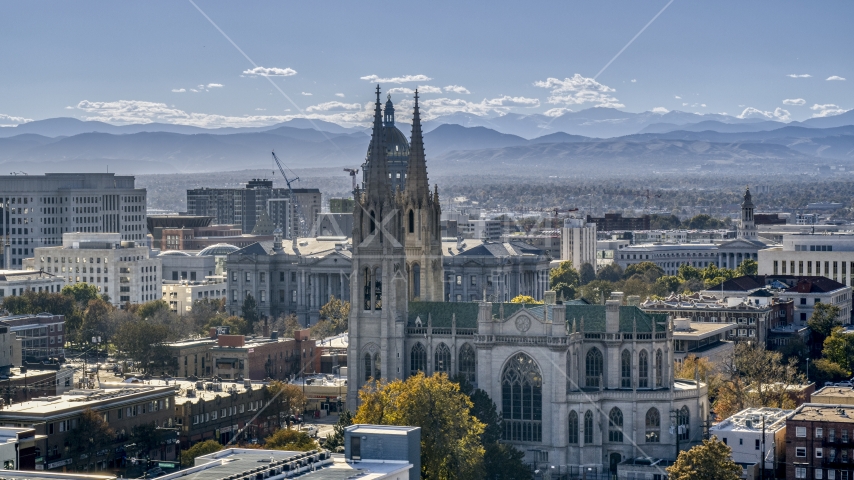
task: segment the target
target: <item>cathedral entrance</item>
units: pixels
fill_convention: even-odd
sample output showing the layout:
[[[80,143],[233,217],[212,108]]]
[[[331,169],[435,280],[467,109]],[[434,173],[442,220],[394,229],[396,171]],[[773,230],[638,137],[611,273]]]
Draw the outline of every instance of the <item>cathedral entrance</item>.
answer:
[[[620,453],[611,453],[609,457],[609,472],[611,478],[616,478],[617,472],[617,465],[621,462],[622,458]]]

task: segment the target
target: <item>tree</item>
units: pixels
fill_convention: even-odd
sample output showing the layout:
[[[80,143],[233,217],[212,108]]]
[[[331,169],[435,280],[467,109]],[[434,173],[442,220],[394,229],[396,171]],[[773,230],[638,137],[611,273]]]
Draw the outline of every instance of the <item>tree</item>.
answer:
[[[339,414],[338,420],[333,428],[333,434],[328,435],[324,444],[324,448],[334,452],[339,447],[344,447],[344,435],[346,427],[347,427],[353,424],[353,415],[348,409]]]
[[[851,375],[851,371],[844,368],[837,363],[825,358],[821,358],[813,362],[812,377],[815,381],[817,385],[822,385],[826,382],[831,381],[837,381],[841,379],[847,379]]]
[[[649,261],[645,261],[635,264],[629,265],[625,270],[623,276],[626,279],[633,277],[635,275],[639,275],[652,281],[654,281],[665,274],[664,270],[655,263]]]
[[[285,425],[290,426],[289,415],[298,414],[304,410],[306,403],[306,398],[301,388],[295,385],[275,380],[270,382],[264,392],[266,402],[269,402],[270,414],[275,414],[279,420],[277,427]]]
[[[98,290],[96,286],[86,283],[74,283],[74,284],[64,286],[61,291],[62,295],[70,296],[78,303],[84,305],[88,304],[89,300],[95,299],[99,297]]]
[[[318,443],[303,431],[288,429],[278,429],[275,433],[264,440],[264,448],[275,450],[298,451],[308,451],[318,448]]]
[[[247,323],[244,319],[234,316],[217,315],[211,318],[201,327],[200,331],[204,334],[208,334],[210,329],[214,327],[225,326],[229,327],[229,332],[232,334],[250,334]]]
[[[679,277],[666,275],[658,278],[655,283],[655,287],[661,290],[665,295],[679,291],[682,282],[680,281]]]
[[[616,282],[622,279],[623,273],[622,268],[616,263],[612,263],[599,268],[596,274],[596,280],[603,280],[611,282]]]
[[[140,362],[140,368],[145,372],[151,373],[152,370],[156,371],[159,366],[161,370],[173,359],[163,344],[170,335],[170,326],[157,324],[150,321],[136,319],[122,324],[116,334],[114,344],[119,351],[123,352],[126,357]]]
[[[168,303],[163,300],[153,300],[139,305],[138,308],[134,313],[143,319],[156,318],[160,315],[171,311]]]
[[[592,304],[599,304],[603,303],[603,300],[609,298],[611,293],[616,290],[614,283],[603,280],[596,280],[586,285],[582,286],[579,292],[581,298]]]
[[[524,452],[521,451],[508,444],[494,442],[485,445],[484,462],[484,479],[493,480],[517,480],[532,479],[532,474],[531,469],[524,461]]]
[[[284,318],[283,323],[283,330],[281,336],[289,338],[293,337],[296,331],[303,328],[295,314],[291,314]]]
[[[253,333],[256,324],[260,318],[258,311],[257,303],[251,294],[247,294],[241,308],[241,317],[246,321],[249,331]]]
[[[150,452],[158,448],[164,439],[165,434],[163,430],[158,430],[156,423],[143,423],[132,427],[130,437],[131,443],[134,444],[139,457],[150,458]]]
[[[684,281],[689,280],[702,278],[702,270],[687,264],[681,264],[678,269],[678,277]]]
[[[687,451],[680,452],[675,463],[666,469],[670,480],[737,480],[741,478],[742,468],[731,459],[731,449],[722,442],[718,441],[713,435],[711,439],[703,440],[703,444],[694,447]]]
[[[96,458],[96,453],[110,445],[114,436],[114,432],[109,426],[100,413],[96,413],[87,408],[82,413],[75,428],[71,430],[70,438],[75,439],[72,443],[72,448],[76,448],[77,452],[74,456],[78,470],[88,470]]]
[[[194,331],[202,330],[208,323],[212,319],[225,314],[225,298],[218,299],[208,298],[207,297],[200,300],[196,300],[193,304],[192,310],[186,314],[190,320]]]
[[[532,304],[543,304],[543,302],[537,300],[530,296],[526,295],[518,295],[511,299],[509,303]]]
[[[822,354],[823,358],[840,366],[845,372],[845,376],[849,375],[854,367],[854,335],[846,333],[841,325],[833,328],[831,334],[824,340]]]
[[[190,467],[194,465],[194,460],[198,457],[222,450],[223,446],[214,440],[208,440],[197,443],[188,449],[182,452],[180,460],[183,467]]]
[[[579,274],[573,267],[571,261],[562,261],[558,267],[549,271],[550,283],[550,288],[565,299],[570,299],[575,298],[576,290],[580,284],[580,278]]]
[[[421,477],[428,480],[449,480],[477,478],[482,477],[484,449],[479,439],[484,430],[484,425],[471,415],[472,401],[460,390],[459,385],[449,380],[443,372],[426,377],[420,372],[404,381],[398,379],[390,383],[368,384],[359,391],[361,403],[353,423],[410,426],[421,427]]]
[[[813,312],[807,323],[811,331],[811,343],[815,346],[822,346],[826,338],[830,336],[833,329],[840,324],[838,317],[840,313],[840,307],[827,303],[819,303],[814,306]]]
[[[335,334],[346,332],[348,329],[348,321],[350,310],[350,303],[342,300],[333,296],[329,301],[320,308],[319,315],[321,320],[329,321]]]
[[[735,273],[735,277],[738,277],[752,275],[756,275],[758,271],[758,264],[756,260],[750,259],[745,259],[736,269]]]
[[[699,214],[687,220],[682,224],[683,228],[698,230],[715,229],[725,228],[726,224],[724,221],[714,218],[706,214]]]
[[[701,382],[706,383],[708,389],[710,402],[714,402],[718,392],[723,382],[723,377],[708,357],[698,357],[693,354],[688,354],[679,367],[674,370],[674,378],[686,379],[693,380],[697,376]]]
[[[579,284],[582,285],[586,284],[596,279],[596,273],[594,267],[589,263],[583,263],[578,271],[579,275]]]
[[[109,330],[107,326],[110,315],[115,308],[111,305],[99,297],[89,300],[83,315],[83,322],[81,327],[82,339],[85,343],[94,336],[101,336],[104,342],[109,341]]]

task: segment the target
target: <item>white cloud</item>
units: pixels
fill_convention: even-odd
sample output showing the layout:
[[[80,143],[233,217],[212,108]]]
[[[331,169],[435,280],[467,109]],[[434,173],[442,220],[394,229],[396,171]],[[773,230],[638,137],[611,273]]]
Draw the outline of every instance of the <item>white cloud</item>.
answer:
[[[560,108],[554,108],[550,109],[545,112],[544,113],[545,116],[552,117],[558,117],[566,113],[568,113],[574,111],[568,108],[558,107]]]
[[[682,99],[682,97],[677,95],[673,98],[678,99]]]
[[[809,78],[812,76],[809,74],[788,74],[787,76],[791,78]]]
[[[790,112],[784,109],[778,107],[773,112],[769,111],[763,111],[752,107],[748,107],[736,118],[760,118],[786,122],[790,120]]]
[[[631,83],[635,83],[638,81],[635,79],[631,79]]]
[[[669,113],[669,110],[664,107],[656,107],[652,109],[653,114],[654,113],[663,114]]]
[[[190,92],[197,93],[199,92],[199,90],[191,88],[190,91]]]
[[[63,107],[68,110],[72,110],[76,108],[72,106],[65,106],[67,107]]]
[[[547,101],[552,104],[576,105],[592,103],[599,107],[619,108],[625,106],[610,94],[616,90],[602,84],[591,78],[584,77],[579,74],[562,80],[550,77],[544,81],[538,81],[533,84],[538,87],[552,89]]]
[[[826,79],[828,81],[845,81],[846,79],[840,76],[834,76],[831,76]]]
[[[33,121],[32,119],[28,119],[23,117],[17,117],[4,114],[0,114],[0,127],[6,127],[13,126]]]
[[[837,115],[846,112],[846,110],[834,104],[814,104],[810,109],[817,112],[812,117],[825,117]]]
[[[422,74],[417,75],[406,75],[399,77],[393,77],[385,78],[375,75],[371,75],[360,77],[360,79],[372,82],[373,83],[399,83],[431,81],[433,79]]]
[[[404,87],[395,87],[390,89],[385,93],[390,94],[414,94],[414,90],[410,88]]]
[[[300,93],[304,96],[311,96],[314,94],[307,92],[302,92]]]
[[[242,72],[246,75],[269,76],[292,76],[298,74],[294,69],[290,68],[264,67],[260,66],[252,69],[248,69]]]
[[[699,105],[702,107],[706,107],[708,105],[704,104]]]
[[[186,89],[182,88],[178,88],[180,89],[172,89],[171,91],[174,93],[182,93],[186,92]]]
[[[306,108],[306,112],[325,112],[335,110],[357,110],[362,109],[362,105],[358,103],[354,103],[350,104],[337,101],[330,101],[332,102],[327,102],[316,105],[310,106]]]
[[[451,92],[459,94],[470,94],[470,91],[466,88],[462,86],[456,85],[450,85],[444,87],[444,91],[447,92]]]
[[[805,100],[801,98],[797,98],[793,99],[784,99],[783,102],[784,105],[803,105],[805,104]]]
[[[442,89],[437,87],[427,85],[417,86],[417,90],[420,94],[427,93],[442,93]],[[389,94],[414,94],[416,90],[406,87],[393,87],[386,92]]]
[[[197,126],[207,128],[266,126],[296,118],[320,119],[345,125],[364,125],[372,119],[373,104],[359,110],[333,111],[329,113],[310,113],[295,115],[257,115],[235,116],[188,112],[168,106],[164,103],[130,100],[122,100],[110,102],[97,102],[85,100],[78,103],[77,108],[87,113],[82,119],[102,121],[114,124],[143,124],[156,122]],[[0,123],[4,116],[0,115]]]
[[[335,96],[338,97],[343,98],[346,96],[342,93],[336,93]]]
[[[263,108],[258,107],[260,108],[255,108],[256,111],[267,111],[265,110],[267,109]]]
[[[489,106],[502,107],[522,107],[531,108],[540,107],[540,99],[523,97],[513,97],[506,95],[502,95],[504,96],[488,100],[484,99],[484,103]]]
[[[213,88],[222,88],[223,86],[222,84],[214,83],[210,83],[208,84],[207,84],[206,88],[210,89]]]

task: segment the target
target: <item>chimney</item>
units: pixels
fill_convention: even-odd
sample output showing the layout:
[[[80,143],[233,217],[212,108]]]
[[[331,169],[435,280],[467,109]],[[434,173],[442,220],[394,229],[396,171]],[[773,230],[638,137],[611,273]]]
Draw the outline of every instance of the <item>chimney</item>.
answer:
[[[557,303],[557,299],[556,292],[551,290],[549,290],[544,292],[544,298],[543,296],[544,304],[549,305],[554,305]]]

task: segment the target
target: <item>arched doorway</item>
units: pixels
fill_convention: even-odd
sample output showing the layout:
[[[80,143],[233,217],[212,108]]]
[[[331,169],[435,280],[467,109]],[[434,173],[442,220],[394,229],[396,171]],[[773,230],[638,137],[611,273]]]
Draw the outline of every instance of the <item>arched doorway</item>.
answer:
[[[611,476],[614,477],[617,475],[617,466],[622,460],[621,454],[615,452],[610,454],[609,459],[609,471]]]

